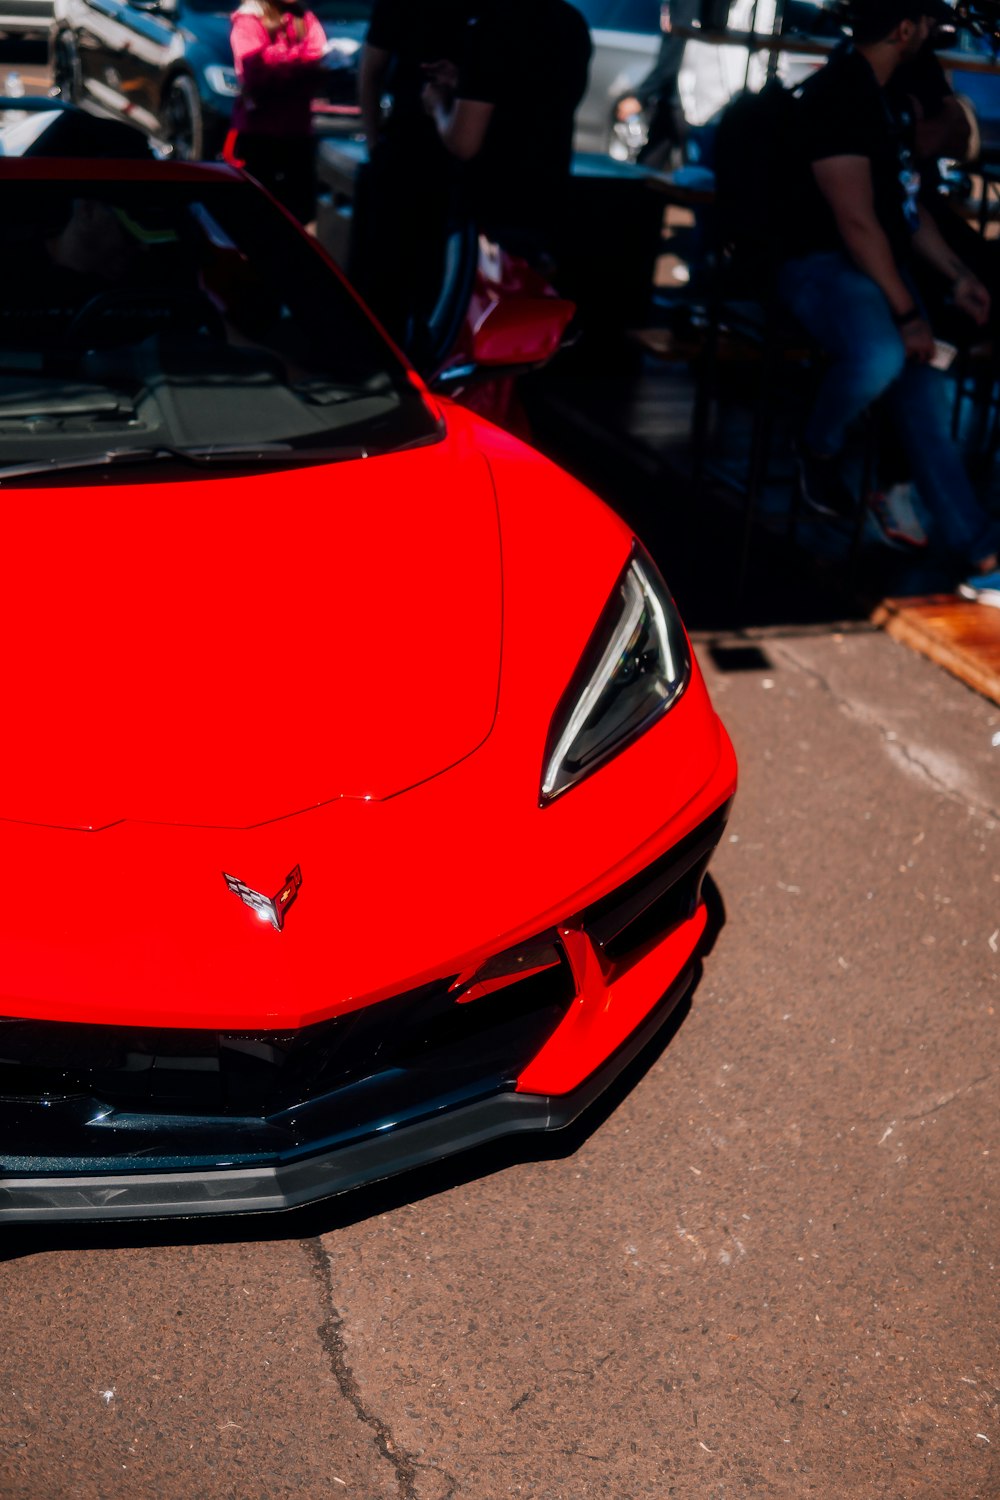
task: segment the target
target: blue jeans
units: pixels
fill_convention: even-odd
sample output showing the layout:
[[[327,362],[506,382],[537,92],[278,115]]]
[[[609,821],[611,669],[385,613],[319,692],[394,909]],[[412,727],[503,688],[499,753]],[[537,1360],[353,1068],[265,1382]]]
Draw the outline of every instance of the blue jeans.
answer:
[[[820,456],[836,456],[843,448],[849,426],[875,401],[883,396],[912,470],[913,481],[945,545],[972,565],[981,562],[997,550],[996,530],[977,500],[956,445],[950,436],[950,390],[941,373],[925,365],[906,360],[903,343],[882,290],[840,251],[816,253],[786,261],[779,270],[777,291],[782,301],[831,359],[803,437],[807,446]]]

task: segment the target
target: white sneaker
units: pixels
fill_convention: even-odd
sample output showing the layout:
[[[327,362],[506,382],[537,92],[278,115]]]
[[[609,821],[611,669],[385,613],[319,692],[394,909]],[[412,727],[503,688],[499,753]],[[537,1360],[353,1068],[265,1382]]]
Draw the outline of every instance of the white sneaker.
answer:
[[[914,507],[912,483],[895,483],[886,492],[873,492],[868,499],[869,511],[883,538],[892,546],[903,549],[927,547],[928,538]]]
[[[964,598],[974,600],[982,604],[1000,608],[1000,569],[986,574],[974,575],[958,585],[958,593]]]

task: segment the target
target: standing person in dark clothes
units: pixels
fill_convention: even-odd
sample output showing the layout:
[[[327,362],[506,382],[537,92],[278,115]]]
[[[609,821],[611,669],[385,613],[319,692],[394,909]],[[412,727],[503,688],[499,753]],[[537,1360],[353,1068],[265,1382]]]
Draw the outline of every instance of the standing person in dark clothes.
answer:
[[[440,289],[445,237],[452,208],[455,169],[420,101],[427,67],[444,57],[462,57],[474,0],[375,0],[359,70],[359,100],[369,159],[359,178],[350,270],[352,280],[394,338],[411,352]],[[388,94],[392,104],[383,119],[382,100]]]
[[[804,85],[797,109],[796,142],[809,168],[788,229],[790,257],[778,268],[778,294],[831,359],[799,449],[802,492],[809,505],[828,514],[852,514],[856,503],[837,469],[849,426],[877,399],[884,397],[908,459],[916,487],[945,543],[970,573],[963,590],[1000,605],[1000,575],[996,531],[977,500],[950,434],[950,405],[939,374],[927,365],[934,353],[934,337],[916,293],[910,265],[916,255],[950,283],[954,304],[980,326],[989,317],[990,297],[984,286],[949,248],[918,200],[919,178],[884,90],[898,67],[924,45],[934,20],[948,11],[939,0],[857,0],[852,12],[854,46],[840,51]]]
[[[462,60],[442,59],[424,90],[424,102],[446,151],[466,166],[464,176],[469,205],[480,229],[508,251],[545,270],[558,258],[560,226],[564,219],[570,175],[574,114],[586,87],[591,49],[589,30],[583,16],[565,0],[481,0]]]
[[[661,6],[661,39],[657,59],[652,69],[632,94],[619,101],[616,111],[618,119],[624,121],[646,110],[651,111],[647,140],[637,159],[650,166],[669,165],[669,155],[674,149],[682,147],[687,135],[687,127],[679,95],[678,82],[687,40],[675,34],[674,25],[691,25],[700,16],[700,0],[671,0],[671,4]]]

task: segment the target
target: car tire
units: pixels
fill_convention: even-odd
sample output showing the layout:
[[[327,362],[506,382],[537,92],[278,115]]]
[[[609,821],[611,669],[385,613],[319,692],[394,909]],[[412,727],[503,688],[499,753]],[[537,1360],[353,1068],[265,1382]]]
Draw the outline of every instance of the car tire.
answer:
[[[83,95],[81,62],[75,40],[71,33],[63,31],[56,36],[52,51],[52,75],[54,89],[60,99],[73,104],[79,104]]]
[[[205,130],[202,105],[196,84],[190,76],[182,74],[173,79],[166,90],[161,110],[161,134],[173,158],[180,160],[202,160],[204,155]]]

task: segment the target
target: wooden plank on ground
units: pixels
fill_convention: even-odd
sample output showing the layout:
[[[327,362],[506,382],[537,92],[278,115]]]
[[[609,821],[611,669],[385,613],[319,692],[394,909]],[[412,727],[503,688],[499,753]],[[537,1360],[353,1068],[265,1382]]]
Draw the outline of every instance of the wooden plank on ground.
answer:
[[[994,702],[1000,704],[1000,610],[952,595],[933,595],[915,598],[884,599],[873,613],[872,620],[892,637],[924,655]]]

